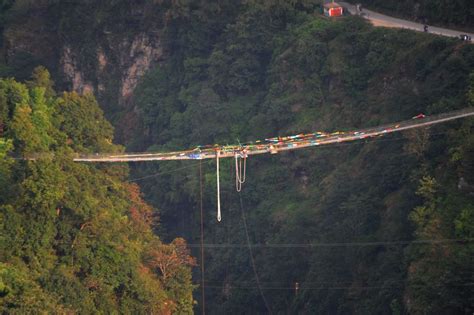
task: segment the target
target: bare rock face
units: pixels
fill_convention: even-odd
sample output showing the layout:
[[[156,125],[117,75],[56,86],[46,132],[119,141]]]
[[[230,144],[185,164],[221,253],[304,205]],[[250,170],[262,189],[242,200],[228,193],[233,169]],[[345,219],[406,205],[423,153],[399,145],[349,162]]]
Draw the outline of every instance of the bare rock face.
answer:
[[[76,61],[76,57],[69,46],[64,46],[63,49],[60,62],[63,73],[67,81],[70,82],[72,90],[76,92],[81,94],[88,93],[94,93],[94,88],[91,82],[85,81],[83,73],[80,71]]]
[[[140,33],[131,38],[122,40],[118,45],[108,42],[101,43],[106,49],[97,46],[96,63],[96,73],[92,73],[85,74],[75,52],[68,44],[64,46],[61,53],[60,66],[64,76],[65,81],[70,84],[72,90],[80,93],[95,92],[100,96],[107,92],[107,89],[113,88],[110,83],[111,70],[116,76],[120,76],[118,82],[119,86],[114,86],[117,90],[118,96],[117,100],[119,104],[126,107],[130,104],[134,90],[142,76],[155,64],[156,64],[163,58],[163,51],[159,37],[155,34],[151,35],[144,33]],[[115,60],[115,65],[110,61]]]
[[[61,50],[60,67],[61,75],[69,88],[78,93],[94,93],[106,114],[117,113],[123,114],[118,121],[114,121],[115,125],[120,127],[116,128],[116,141],[124,143],[130,138],[138,124],[138,117],[134,107],[133,99],[134,91],[142,77],[154,66],[160,63],[163,58],[163,51],[160,33],[155,30],[151,32],[140,32],[124,38],[118,33],[108,33],[103,37],[98,38],[97,47],[93,47],[94,51],[92,64],[90,58],[80,58],[80,46],[64,44]]]
[[[123,70],[120,93],[122,102],[127,102],[133,94],[133,92],[140,79],[150,68],[153,64],[159,62],[163,55],[163,50],[157,37],[153,38],[147,34],[141,33],[133,39],[132,44],[124,43],[123,46],[127,46],[130,48],[124,51],[120,58],[121,66]]]
[[[107,58],[102,48],[100,46],[97,50],[97,55],[99,71],[102,72],[103,72],[108,63],[108,62]]]
[[[138,115],[134,107],[134,92],[142,77],[153,67],[161,63],[164,58],[162,37],[163,25],[160,10],[155,10],[154,14],[150,13],[149,8],[157,8],[151,2],[141,1],[129,5],[124,2],[119,10],[129,10],[125,20],[105,15],[95,14],[93,2],[89,5],[90,15],[89,23],[80,24],[77,19],[64,24],[58,23],[63,20],[57,14],[62,6],[58,3],[52,4],[48,1],[28,1],[19,18],[11,21],[4,31],[4,46],[0,51],[4,59],[16,69],[20,79],[27,79],[36,65],[44,65],[51,73],[57,90],[75,91],[80,94],[94,93],[107,117],[112,120],[116,127],[116,140],[125,143],[138,125]],[[81,8],[81,1],[65,6],[69,8]],[[88,15],[82,12],[83,17]]]

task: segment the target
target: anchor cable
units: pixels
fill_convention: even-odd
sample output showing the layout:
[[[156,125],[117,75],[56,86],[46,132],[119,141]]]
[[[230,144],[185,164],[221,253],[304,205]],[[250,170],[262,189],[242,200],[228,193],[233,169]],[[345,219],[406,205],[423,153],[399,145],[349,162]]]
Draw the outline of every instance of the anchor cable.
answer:
[[[270,308],[268,303],[263,292],[259,277],[256,269],[256,265],[254,259],[252,248],[250,244],[250,239],[248,231],[244,209],[243,204],[241,193],[239,191],[238,196],[239,194],[240,207],[243,223],[246,236],[247,245],[249,250],[250,258],[251,263],[254,274],[259,292],[261,296],[267,310],[268,314],[273,314],[271,308]]]

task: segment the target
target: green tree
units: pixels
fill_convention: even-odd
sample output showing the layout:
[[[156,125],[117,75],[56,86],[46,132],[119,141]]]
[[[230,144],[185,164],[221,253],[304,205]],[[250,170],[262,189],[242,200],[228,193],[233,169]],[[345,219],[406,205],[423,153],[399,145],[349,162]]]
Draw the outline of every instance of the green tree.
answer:
[[[72,152],[113,151],[121,149],[112,142],[113,129],[105,119],[92,95],[80,96],[74,93],[65,93],[58,99],[53,92],[47,97],[45,84],[29,83],[25,85],[9,79],[0,81],[1,103],[8,113],[4,116],[6,129],[0,141],[0,312],[16,314],[33,313],[151,313],[155,314],[175,312],[190,313],[193,306],[191,276],[191,269],[194,260],[189,256],[184,243],[178,240],[171,245],[163,244],[154,233],[153,209],[143,201],[138,186],[124,183],[129,170],[122,166],[99,167],[72,162]],[[168,265],[174,271],[165,278],[157,269],[148,267],[147,254],[151,244],[158,244],[175,248],[174,252],[181,258]],[[29,158],[25,160],[14,160],[8,156],[13,153]],[[41,77],[48,77],[43,68]]]
[[[110,123],[103,117],[103,112],[99,107],[93,95],[89,94],[84,95],[80,95],[74,92],[69,93],[63,93],[59,101],[55,119],[57,122],[59,130],[67,135],[69,144],[77,152],[113,152],[119,150],[119,147],[112,144],[113,136],[113,129]]]
[[[29,88],[39,87],[44,88],[45,92],[44,93],[47,98],[55,96],[55,92],[53,88],[54,84],[54,83],[51,78],[49,72],[46,68],[42,66],[39,66],[34,69],[31,77],[31,81],[27,81],[26,83]]]

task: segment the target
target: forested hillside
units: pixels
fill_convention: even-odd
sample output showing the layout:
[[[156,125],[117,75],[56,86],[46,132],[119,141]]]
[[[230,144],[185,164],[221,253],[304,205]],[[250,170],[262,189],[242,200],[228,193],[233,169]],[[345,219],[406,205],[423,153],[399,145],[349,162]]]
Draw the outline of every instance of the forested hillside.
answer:
[[[258,275],[269,306],[273,312],[318,314],[377,313],[463,313],[473,309],[472,271],[473,261],[472,242],[432,243],[438,240],[472,238],[473,203],[472,194],[472,119],[443,126],[359,143],[249,159],[247,170],[247,181],[241,196],[252,243],[264,244],[253,250]],[[468,106],[469,75],[474,65],[474,49],[457,41],[403,31],[375,29],[356,17],[333,22],[286,7],[254,6],[238,16],[219,35],[211,32],[217,28],[207,26],[214,20],[186,17],[168,30],[176,37],[173,57],[162,66],[148,72],[136,91],[136,103],[141,112],[143,131],[150,150],[169,150],[211,143],[234,143],[274,136],[321,130],[331,131],[370,126],[411,117],[421,112],[431,114]],[[268,312],[260,295],[247,248],[239,197],[234,188],[233,163],[222,163],[223,223],[215,222],[215,191],[214,164],[206,165],[205,242],[223,246],[207,248],[207,304],[212,313]],[[167,174],[144,180],[141,185],[152,202],[160,206],[165,229],[169,236],[184,235],[198,244],[198,168],[173,171],[186,165],[161,163],[135,167],[140,177],[162,171]],[[412,240],[428,240],[410,246]],[[467,185],[457,188],[462,177]]]
[[[348,130],[408,119],[420,113],[430,115],[474,105],[474,46],[456,40],[402,30],[374,28],[358,16],[332,20],[321,17],[319,1],[137,1],[133,7],[125,1],[47,2],[16,2],[5,18],[4,72],[20,76],[38,62],[51,68],[62,86],[96,93],[107,117],[111,118],[123,145],[130,151],[162,151],[191,148],[198,145],[235,143],[302,132]],[[232,161],[221,161],[221,193],[223,220],[219,223],[215,220],[216,198],[215,161],[203,163],[205,263],[206,309],[211,314],[281,313],[302,314],[471,314],[474,309],[474,152],[473,119],[467,119],[438,126],[364,141],[251,158],[247,165],[247,180],[240,195],[235,190],[235,167]],[[131,178],[139,184],[145,199],[160,210],[160,225],[153,230],[168,241],[181,236],[194,245],[199,243],[199,165],[182,162],[131,164]],[[101,134],[102,143],[83,136],[83,130],[74,130],[75,141],[65,141],[70,151],[112,151],[110,129],[89,127]],[[86,168],[106,182],[126,178],[126,172],[112,168]],[[180,306],[176,298],[190,293],[185,270],[180,285],[185,294],[164,286],[166,296]],[[60,132],[76,126],[74,119],[53,119]],[[105,198],[130,200],[122,189],[115,188]],[[40,152],[38,145],[50,140],[37,139],[29,152]],[[36,25],[45,25],[33,39],[29,37]],[[197,311],[201,312],[200,288],[196,289]],[[49,50],[38,48],[37,41],[50,42]],[[200,283],[200,268],[194,268],[194,283]],[[86,166],[70,164],[63,172]],[[146,255],[140,263],[152,270]],[[107,228],[108,237],[123,235]],[[146,244],[132,249],[148,253]],[[181,260],[191,266],[195,262],[187,256]],[[247,240],[256,246],[249,252]],[[183,308],[191,307],[187,298]],[[81,231],[81,223],[74,228]]]
[[[138,185],[126,183],[128,169],[123,166],[98,167],[71,162],[74,152],[121,151],[121,147],[112,144],[113,128],[104,118],[93,96],[66,92],[56,96],[47,71],[37,67],[32,79],[23,84],[10,79],[0,79],[0,311],[5,314],[22,314],[43,313],[47,314],[100,313],[189,313],[192,309],[192,289],[190,268],[195,262],[186,251],[184,240],[177,238],[170,244],[163,243],[151,231],[156,224],[157,215],[142,199]]]

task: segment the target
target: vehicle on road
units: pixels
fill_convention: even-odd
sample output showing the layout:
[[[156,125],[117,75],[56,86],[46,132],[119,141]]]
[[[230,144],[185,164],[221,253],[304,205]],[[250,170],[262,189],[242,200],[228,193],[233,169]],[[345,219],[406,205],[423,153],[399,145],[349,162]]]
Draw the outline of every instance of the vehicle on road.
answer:
[[[413,119],[421,119],[426,117],[426,115],[422,113],[421,113],[413,117],[411,118]]]

